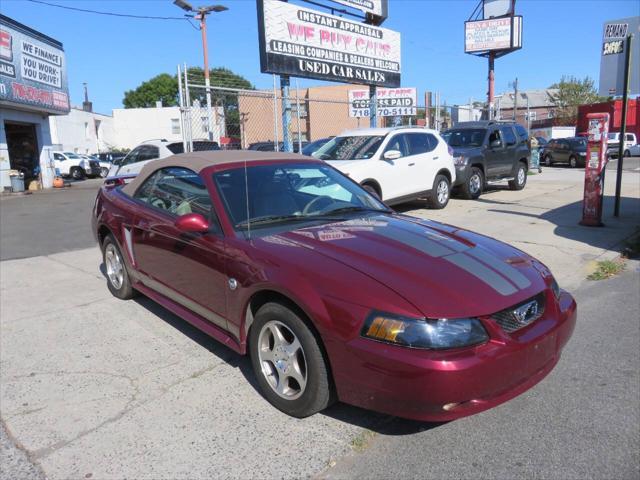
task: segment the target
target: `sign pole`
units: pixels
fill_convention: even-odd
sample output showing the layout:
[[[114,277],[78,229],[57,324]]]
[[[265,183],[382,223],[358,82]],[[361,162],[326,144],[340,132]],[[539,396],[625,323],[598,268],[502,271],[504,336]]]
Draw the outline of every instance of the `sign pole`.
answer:
[[[372,128],[377,128],[377,103],[376,86],[370,84],[369,89],[369,98],[370,126]]]
[[[282,109],[282,122],[283,144],[283,152],[293,152],[293,146],[290,133],[291,115],[291,106],[289,94],[290,79],[288,75],[282,75],[280,78]]]
[[[633,33],[626,36],[625,63],[623,86],[622,113],[619,145],[618,152],[618,159],[615,196],[614,211],[614,216],[619,217],[621,191],[621,184],[623,168],[623,164],[625,145],[625,141],[627,117],[627,113],[629,86],[629,81],[631,69],[631,52]]]
[[[488,57],[488,119],[493,121],[494,117],[494,67],[495,53],[491,50]]]

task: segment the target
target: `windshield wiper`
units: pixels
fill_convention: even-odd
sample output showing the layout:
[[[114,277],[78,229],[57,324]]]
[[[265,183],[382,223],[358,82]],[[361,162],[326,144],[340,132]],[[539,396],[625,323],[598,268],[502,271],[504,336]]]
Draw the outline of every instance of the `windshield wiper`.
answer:
[[[271,215],[253,218],[240,222],[235,225],[236,228],[241,228],[246,227],[250,224],[251,225],[257,225],[290,221],[295,221],[308,220],[310,217],[297,214],[299,215]]]
[[[390,209],[384,209],[374,208],[355,206],[349,206],[347,207],[343,207],[328,211],[318,215],[319,216],[331,216],[336,214],[340,214],[356,212],[363,212],[367,213],[371,212],[382,213],[390,213],[394,212]]]

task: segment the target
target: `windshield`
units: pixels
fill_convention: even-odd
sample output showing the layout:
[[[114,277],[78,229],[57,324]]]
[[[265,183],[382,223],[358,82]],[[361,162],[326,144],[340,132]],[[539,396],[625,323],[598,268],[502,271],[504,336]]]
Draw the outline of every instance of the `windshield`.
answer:
[[[576,146],[582,147],[587,145],[587,143],[586,139],[582,138],[576,138],[571,140],[571,143],[575,145]]]
[[[609,133],[608,136],[608,140],[617,140],[618,138],[618,133]]]
[[[478,147],[482,146],[486,132],[486,129],[455,129],[453,130],[448,130],[445,134],[445,138],[448,138],[448,144],[452,147]]]
[[[312,154],[315,157],[324,160],[348,160],[369,159],[376,153],[385,136],[369,136],[363,135],[361,136],[342,136],[333,138]]]
[[[81,159],[82,157],[72,152],[64,152],[64,155],[71,159]]]
[[[328,165],[294,163],[290,164],[258,165],[249,167],[246,171],[242,168],[227,170],[214,174],[214,179],[227,213],[236,231],[246,234],[249,229],[253,232],[277,225],[286,230],[297,228],[306,222],[319,222],[324,223],[341,220],[345,215],[366,214],[373,212],[389,211],[384,205],[356,184]]]

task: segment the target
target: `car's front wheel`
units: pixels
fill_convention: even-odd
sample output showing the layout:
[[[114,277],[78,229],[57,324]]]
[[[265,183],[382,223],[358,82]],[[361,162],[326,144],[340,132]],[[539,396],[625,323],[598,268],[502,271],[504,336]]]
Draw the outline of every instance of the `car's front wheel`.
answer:
[[[108,235],[104,240],[102,245],[103,257],[103,262],[109,290],[116,297],[125,300],[130,299],[134,297],[134,293],[124,259],[121,251],[112,235]]]
[[[446,176],[442,175],[437,175],[434,181],[433,187],[429,195],[428,199],[428,203],[431,208],[436,209],[441,209],[445,207],[448,203],[450,196],[450,183]]]
[[[484,177],[483,173],[481,169],[477,167],[472,167],[470,172],[469,177],[465,183],[461,187],[461,191],[465,199],[477,199],[481,195],[484,185]]]
[[[109,170],[109,169],[105,167],[101,167],[100,172],[100,178],[105,178],[108,176]]]
[[[576,168],[578,165],[577,158],[573,155],[571,155],[569,159],[569,164],[571,168]]]
[[[294,311],[279,303],[272,302],[264,305],[257,312],[249,334],[249,348],[253,369],[263,394],[270,403],[280,410],[294,417],[303,418],[318,412],[329,406],[332,401],[330,375],[318,340],[309,327]]]
[[[624,157],[630,157],[631,155],[630,149],[629,151],[628,149],[623,152]]]
[[[509,188],[512,190],[521,190],[525,187],[527,179],[527,165],[523,162],[519,162],[517,171],[514,180],[509,181]]]
[[[83,169],[79,167],[72,167],[70,174],[73,179],[76,180],[81,180],[85,178],[85,173]]]
[[[545,161],[545,165],[549,167],[553,166],[552,165],[552,159],[551,155],[546,155],[544,159]]]

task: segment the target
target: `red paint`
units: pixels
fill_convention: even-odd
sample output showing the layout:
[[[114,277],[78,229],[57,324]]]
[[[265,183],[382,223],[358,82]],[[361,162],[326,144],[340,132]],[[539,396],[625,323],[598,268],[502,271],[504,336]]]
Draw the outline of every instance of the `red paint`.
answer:
[[[622,100],[612,100],[612,101],[594,104],[582,105],[578,107],[578,118],[576,132],[586,132],[588,129],[588,114],[604,112],[609,114],[610,119],[609,132],[620,132],[622,113]],[[640,101],[631,98],[628,102],[626,133],[635,133],[636,138],[640,138]]]
[[[189,234],[179,231],[170,215],[153,211],[114,188],[101,188],[92,225],[97,235],[101,227],[110,229],[122,249],[126,251],[123,229],[132,229],[135,264],[125,255],[136,288],[216,339],[243,355],[247,349],[247,309],[254,294],[268,290],[288,298],[304,312],[316,329],[325,349],[340,401],[402,417],[424,420],[450,420],[491,408],[523,392],[542,379],[554,367],[576,324],[576,303],[566,291],[556,298],[551,288],[552,277],[544,265],[519,250],[498,241],[450,226],[396,214],[296,230],[248,241],[235,235],[212,179],[212,172],[243,165],[229,164],[209,167],[201,172],[222,227],[220,233]],[[468,316],[479,317],[491,339],[484,345],[445,351],[411,349],[376,342],[360,336],[365,317],[374,309],[412,317],[453,318]],[[528,286],[505,295],[441,256],[425,254],[387,234],[391,231],[431,241],[459,252],[479,252],[519,272]],[[511,334],[504,333],[488,316],[530,298],[544,290],[547,300],[544,315],[532,324]],[[227,279],[236,278],[238,287],[231,291]],[[448,403],[461,403],[448,412],[442,408]],[[226,325],[214,322],[211,318],[226,321]]]

